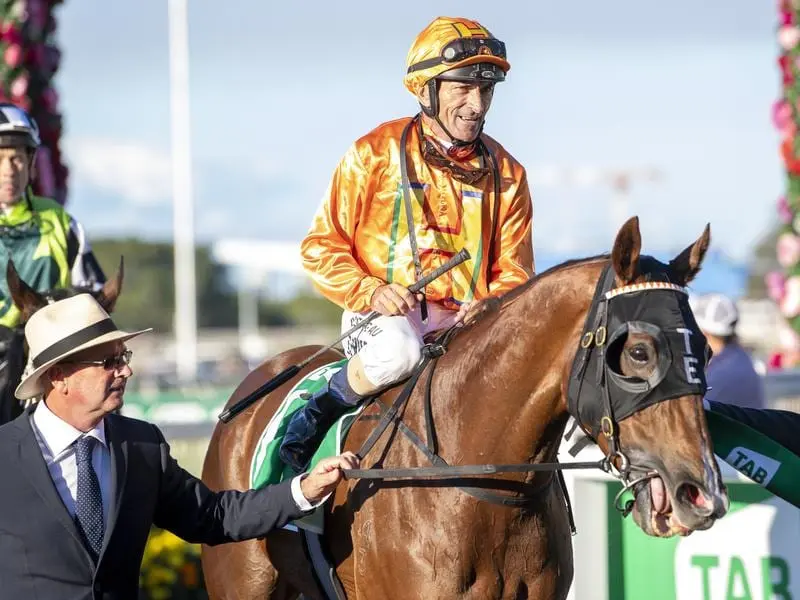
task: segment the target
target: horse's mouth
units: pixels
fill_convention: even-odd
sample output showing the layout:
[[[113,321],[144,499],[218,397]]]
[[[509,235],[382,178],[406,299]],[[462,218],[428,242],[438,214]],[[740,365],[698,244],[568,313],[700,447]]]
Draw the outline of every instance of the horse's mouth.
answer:
[[[673,500],[670,490],[660,475],[656,475],[637,484],[633,489],[635,497],[635,505],[633,513],[634,520],[646,533],[658,537],[671,537],[675,535],[686,536],[693,531],[680,523],[673,510]]]

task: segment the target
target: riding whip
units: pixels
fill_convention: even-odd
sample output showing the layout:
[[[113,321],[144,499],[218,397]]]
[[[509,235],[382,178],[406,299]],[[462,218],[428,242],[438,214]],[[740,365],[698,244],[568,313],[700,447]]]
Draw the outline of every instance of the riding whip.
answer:
[[[226,423],[258,400],[278,387],[296,375],[304,367],[316,358],[353,333],[368,324],[381,314],[373,310],[366,318],[342,334],[335,341],[319,350],[299,363],[291,366],[278,374],[244,398],[220,414],[218,419]],[[408,287],[409,291],[415,294],[439,277],[470,258],[468,250],[464,248],[445,263],[419,279]]]

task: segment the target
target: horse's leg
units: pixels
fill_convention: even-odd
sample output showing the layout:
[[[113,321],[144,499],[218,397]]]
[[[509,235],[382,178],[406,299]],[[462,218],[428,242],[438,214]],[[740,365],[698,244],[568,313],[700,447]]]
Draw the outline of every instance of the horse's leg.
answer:
[[[265,550],[263,540],[252,540],[212,547],[204,546],[201,558],[208,597],[218,600],[298,600],[299,593],[288,583],[285,577],[280,576],[270,562]]]
[[[212,598],[294,600],[302,593],[308,600],[316,600],[319,596],[299,534],[284,529],[269,533],[266,543],[262,540],[227,544],[214,547],[203,546],[202,559],[207,588]],[[234,489],[243,490],[249,489],[249,465],[260,434],[284,397],[277,390],[268,397],[255,404],[253,409],[244,413],[231,423],[216,427],[209,443],[203,468],[202,479],[212,490]],[[308,347],[288,351],[263,364],[247,376],[225,405],[230,406],[290,365],[295,364],[315,351],[318,347]],[[332,352],[308,366],[312,370],[327,361],[339,360],[342,356]],[[285,383],[286,392],[296,380]]]
[[[210,598],[225,600],[296,600],[298,593],[284,578],[280,576],[269,560],[263,540],[250,540],[241,542],[224,544],[213,546],[202,545],[201,559],[206,587]],[[212,490],[233,489],[246,489],[246,483],[236,479],[236,471],[228,461],[218,459],[220,454],[221,433],[216,429],[212,435],[203,469],[202,479]]]
[[[532,554],[534,559],[543,563],[545,567],[532,578],[525,577],[524,572],[520,578],[521,582],[516,591],[516,595],[508,595],[509,600],[566,600],[573,580],[573,555],[572,540],[568,515],[565,509],[565,497],[560,485],[551,485],[540,515],[536,517],[538,524],[531,530],[540,532],[540,538]]]

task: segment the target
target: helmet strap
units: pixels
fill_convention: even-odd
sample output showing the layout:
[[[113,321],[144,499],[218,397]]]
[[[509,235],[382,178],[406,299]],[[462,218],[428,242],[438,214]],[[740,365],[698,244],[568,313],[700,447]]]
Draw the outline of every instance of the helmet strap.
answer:
[[[437,81],[434,77],[427,82],[429,103],[429,106],[425,106],[420,102],[421,109],[425,115],[438,120],[438,111],[439,107],[438,98],[438,86]]]

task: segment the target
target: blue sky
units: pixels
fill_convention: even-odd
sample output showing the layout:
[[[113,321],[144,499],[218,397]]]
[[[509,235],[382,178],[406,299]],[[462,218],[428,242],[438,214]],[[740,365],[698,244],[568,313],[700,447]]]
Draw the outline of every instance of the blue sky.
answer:
[[[628,212],[640,215],[645,250],[657,253],[685,247],[711,222],[714,248],[743,260],[774,220],[774,205],[785,184],[769,108],[779,92],[775,3],[746,0],[675,0],[670,3],[642,3],[633,1],[505,2],[444,1],[285,3],[230,0],[223,4],[197,0],[190,2],[191,114],[197,237],[204,241],[232,237],[295,242],[304,235],[338,159],[352,141],[381,122],[416,112],[416,104],[402,85],[405,55],[414,37],[434,16],[459,14],[476,18],[507,43],[512,68],[507,81],[498,87],[486,127],[530,171],[535,211],[534,238],[537,251],[580,255],[609,250],[616,228],[610,214],[611,190],[603,184],[581,187],[548,184],[543,178],[548,167],[657,167],[664,175],[660,182],[634,182]],[[59,6],[59,38],[64,54],[57,84],[65,117],[65,151],[71,171],[69,208],[86,226],[92,239],[116,234],[169,239],[172,234],[167,6],[163,0],[72,1]]]

